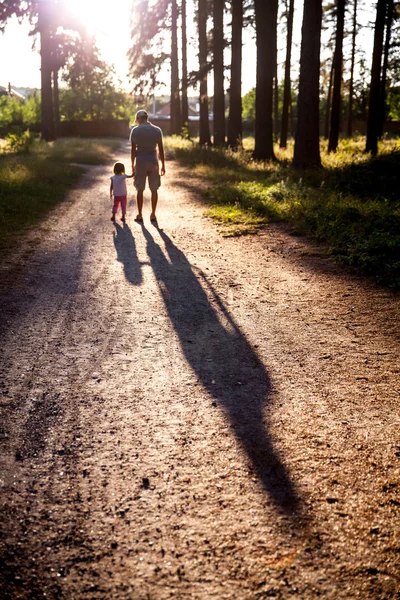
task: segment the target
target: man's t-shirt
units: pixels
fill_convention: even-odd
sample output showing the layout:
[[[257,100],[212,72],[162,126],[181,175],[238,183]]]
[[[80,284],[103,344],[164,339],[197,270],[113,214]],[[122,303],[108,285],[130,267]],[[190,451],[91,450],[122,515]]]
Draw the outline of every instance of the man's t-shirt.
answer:
[[[137,160],[153,161],[157,161],[157,145],[162,139],[162,132],[160,128],[147,122],[148,123],[143,123],[133,128],[129,140],[137,145]]]

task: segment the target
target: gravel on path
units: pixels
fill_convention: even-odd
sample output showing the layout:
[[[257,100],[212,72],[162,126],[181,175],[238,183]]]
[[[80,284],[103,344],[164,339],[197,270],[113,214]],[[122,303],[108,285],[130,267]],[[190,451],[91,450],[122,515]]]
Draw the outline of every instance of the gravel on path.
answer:
[[[147,198],[143,225],[135,222],[133,192],[126,223],[110,223],[109,167],[90,168],[80,186],[39,231],[40,244],[20,261],[15,258],[2,268],[0,339],[0,490],[0,599],[132,599],[136,600],[191,599],[400,599],[400,580],[399,296],[342,267],[334,265],[321,248],[275,224],[252,237],[222,238],[216,225],[203,216],[204,209],[193,174],[170,161],[161,189],[157,224],[150,224]],[[126,148],[118,158],[130,164]]]

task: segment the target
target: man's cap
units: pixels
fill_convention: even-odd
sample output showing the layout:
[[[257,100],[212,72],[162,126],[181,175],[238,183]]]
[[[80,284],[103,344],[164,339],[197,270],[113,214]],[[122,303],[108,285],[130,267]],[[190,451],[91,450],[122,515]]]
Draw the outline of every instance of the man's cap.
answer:
[[[139,110],[136,114],[136,119],[145,118],[147,119],[148,118],[148,114],[147,111],[143,110]]]

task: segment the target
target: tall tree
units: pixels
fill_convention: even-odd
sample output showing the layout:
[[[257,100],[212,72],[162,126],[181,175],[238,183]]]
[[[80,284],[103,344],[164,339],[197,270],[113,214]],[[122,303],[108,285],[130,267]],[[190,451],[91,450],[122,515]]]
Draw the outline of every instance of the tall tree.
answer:
[[[334,64],[334,71],[331,116],[331,122],[328,146],[328,152],[336,152],[338,143],[340,127],[341,107],[341,92],[342,82],[343,60],[343,42],[344,30],[345,8],[346,0],[336,0],[336,30],[335,41]]]
[[[182,82],[181,86],[182,92],[181,96],[182,106],[182,127],[187,128],[189,127],[189,117],[188,94],[188,78],[187,55],[187,11],[186,0],[182,0],[181,5],[181,22],[182,44]]]
[[[159,76],[162,66],[170,58],[170,54],[165,52],[168,40],[170,29],[167,22],[169,0],[161,0],[151,3],[147,0],[136,0],[133,4],[131,19],[131,46],[128,53],[130,76],[133,83],[133,91],[142,94],[153,93],[158,84],[164,83]]]
[[[241,91],[242,69],[242,39],[243,17],[243,0],[232,0],[232,22],[231,45],[231,70],[229,100],[228,133],[228,144],[231,149],[236,151],[241,144],[242,136],[242,104]]]
[[[214,117],[213,121],[214,127],[214,145],[219,146],[225,145],[225,109],[224,86],[224,33],[223,28],[224,0],[213,0],[213,55],[214,77],[214,109],[213,107]]]
[[[352,136],[353,107],[354,85],[354,74],[355,64],[356,48],[357,26],[357,14],[358,2],[357,0],[353,0],[353,6],[352,29],[352,38],[351,61],[350,70],[349,91],[348,106],[347,129],[347,135],[350,139]]]
[[[286,12],[287,22],[287,35],[286,48],[285,71],[284,82],[283,103],[281,123],[281,127],[280,148],[286,148],[287,144],[289,113],[291,98],[291,57],[292,47],[293,29],[294,7],[294,0],[289,0],[289,6]]]
[[[387,73],[388,67],[390,46],[394,7],[394,0],[388,0],[387,3],[386,26],[382,71],[380,101],[380,113],[379,132],[379,137],[383,137],[384,124],[386,116],[386,95]]]
[[[274,139],[278,140],[279,130],[279,93],[278,70],[278,65],[276,65],[273,90],[274,94],[273,103],[273,121]]]
[[[178,13],[176,0],[171,0],[171,84],[170,107],[170,133],[177,135],[181,133],[181,118],[180,103],[179,80],[178,52],[177,33],[177,23]]]
[[[257,160],[275,160],[273,145],[273,82],[276,68],[277,52],[277,18],[278,4],[277,0],[255,0],[255,15],[257,58],[256,81],[256,107],[255,130],[255,148],[252,156]]]
[[[331,63],[328,85],[327,97],[325,111],[324,135],[324,137],[327,141],[329,139],[330,123],[331,106],[332,98],[333,78],[334,74],[334,65],[335,61],[333,56]]]
[[[378,151],[379,123],[380,117],[380,103],[381,81],[381,67],[384,33],[386,8],[387,0],[377,0],[376,17],[374,33],[374,39],[369,100],[366,147],[366,152],[370,152],[375,156]]]
[[[319,141],[319,82],[322,5],[322,0],[304,0],[300,65],[300,72],[298,102],[298,113],[293,164],[297,168],[312,166],[320,167],[321,163]]]
[[[207,33],[207,0],[198,0],[198,22],[199,44],[199,76],[200,98],[200,124],[199,139],[200,145],[210,145],[211,143],[208,107],[208,87],[207,83],[208,67],[208,63],[207,58],[208,54]]]
[[[54,21],[54,2],[51,0],[42,0],[39,2],[38,25],[38,30],[40,34],[41,77],[41,134],[43,139],[47,141],[55,140],[56,135],[55,128],[52,81],[52,47],[51,32]]]

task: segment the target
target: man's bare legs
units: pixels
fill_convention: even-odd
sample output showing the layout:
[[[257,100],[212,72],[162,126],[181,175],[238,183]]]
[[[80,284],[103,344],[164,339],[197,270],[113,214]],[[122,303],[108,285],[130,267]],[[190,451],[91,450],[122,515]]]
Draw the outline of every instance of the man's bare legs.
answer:
[[[151,205],[152,211],[150,216],[150,220],[156,221],[156,209],[158,201],[158,192],[157,190],[153,190],[152,192],[151,190]]]
[[[138,213],[136,219],[139,220],[143,220],[142,214],[143,204],[143,191],[137,191],[137,207]]]
[[[151,211],[150,220],[155,221],[156,219],[156,211],[158,200],[158,191],[154,189],[151,193]],[[144,195],[143,191],[137,191],[137,208],[138,212],[136,220],[141,221],[143,220],[142,212],[143,208],[144,199]]]

